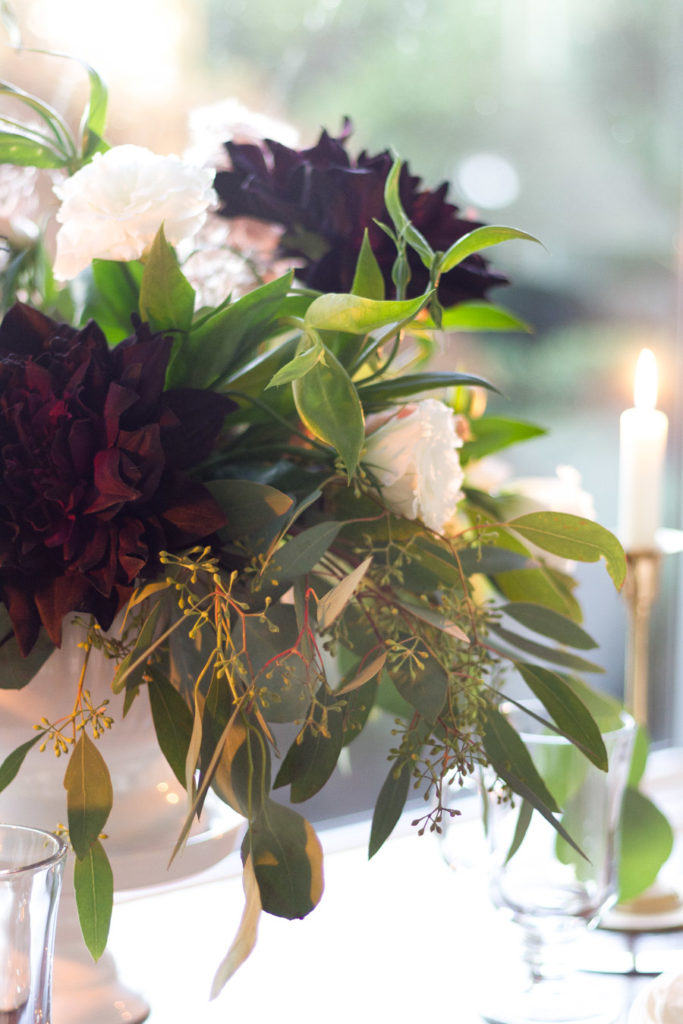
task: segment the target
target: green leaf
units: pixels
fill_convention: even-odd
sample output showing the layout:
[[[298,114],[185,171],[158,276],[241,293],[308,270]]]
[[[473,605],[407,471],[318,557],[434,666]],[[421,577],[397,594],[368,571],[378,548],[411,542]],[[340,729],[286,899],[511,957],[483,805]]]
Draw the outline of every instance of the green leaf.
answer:
[[[111,344],[115,344],[132,334],[132,315],[137,314],[139,307],[139,292],[143,271],[142,264],[136,261],[129,263],[96,259],[79,277],[79,283],[83,280],[85,288],[85,298],[79,319],[82,324],[91,318],[96,320]]]
[[[67,794],[67,809],[69,834],[72,847],[80,860],[84,859],[93,843],[97,840],[107,820],[112,806],[113,796],[111,780],[107,766],[97,747],[82,730],[80,736],[71,754],[65,775],[64,784]]]
[[[604,668],[573,653],[562,649],[548,647],[506,629],[495,623],[491,623],[490,628],[492,632],[508,643],[531,656],[555,665],[581,672],[604,673]]]
[[[42,628],[34,646],[28,656],[22,657],[5,604],[0,606],[0,690],[18,690],[24,688],[33,678],[48,658],[55,650],[55,646]]]
[[[584,650],[593,649],[598,646],[595,640],[571,619],[552,610],[530,602],[513,602],[501,606],[500,610],[530,630],[555,640],[562,644]]]
[[[310,823],[291,809],[280,805],[268,798],[259,814],[251,824],[242,845],[242,863],[251,855],[263,909],[268,913],[289,919],[304,917],[318,904],[323,891],[322,864],[322,848]]]
[[[444,254],[440,261],[439,274],[445,274],[462,262],[469,256],[482,250],[508,240],[518,239],[527,240],[540,244],[539,240],[530,234],[511,227],[488,225],[473,230],[456,241]]]
[[[529,827],[533,813],[533,807],[528,801],[522,800],[520,804],[518,816],[514,834],[510,847],[505,858],[506,865],[518,850],[523,842]]]
[[[194,290],[181,271],[174,248],[167,242],[162,225],[159,229],[145,262],[140,287],[139,306],[142,319],[148,321],[154,331],[166,331],[175,329],[185,332],[190,329],[194,308],[195,294]]]
[[[367,384],[359,382],[358,389],[364,404],[391,403],[400,398],[411,397],[423,391],[463,386],[482,387],[493,391],[497,390],[491,383],[482,378],[468,374],[440,372],[423,372],[425,373],[406,374],[400,377],[386,379]]]
[[[139,687],[144,681],[151,646],[156,636],[158,624],[162,606],[160,602],[156,602],[151,608],[141,628],[137,634],[132,647],[116,668],[112,682],[112,692],[119,693],[125,687],[129,689]]]
[[[368,570],[373,559],[369,555],[365,560],[344,576],[342,580],[334,586],[319,600],[317,610],[317,621],[318,627],[321,631],[327,629],[341,613],[353,596]]]
[[[293,502],[289,496],[273,487],[250,480],[226,480],[209,481],[205,485],[226,515],[228,522],[227,532],[232,539],[248,536],[262,529],[285,514],[291,509]]]
[[[513,519],[508,526],[527,540],[543,550],[567,559],[588,562],[597,562],[602,556],[606,562],[607,570],[618,590],[623,584],[626,573],[626,562],[623,549],[616,537],[603,527],[588,519],[564,513],[548,512],[536,512]]]
[[[608,766],[608,758],[600,730],[589,710],[563,678],[549,670],[526,663],[516,663],[516,668],[534,695],[539,699],[550,715],[560,732],[585,754],[591,762],[602,771],[606,771]]]
[[[148,690],[153,723],[159,746],[174,774],[181,784],[185,785],[185,767],[192,729],[192,713],[185,700],[170,682],[159,672],[152,669],[148,683]]]
[[[294,607],[277,603],[269,609],[268,620],[278,631],[274,632],[256,616],[247,616],[244,627],[246,646],[248,651],[251,673],[247,679],[247,685],[254,683],[259,694],[257,701],[258,707],[267,722],[291,722],[304,719],[308,711],[313,695],[312,684],[307,667],[301,657],[295,653],[289,653],[296,643],[299,632]],[[263,670],[268,662],[267,679]]]
[[[293,359],[280,368],[267,385],[267,388],[284,385],[302,377],[310,371],[323,357],[325,350],[318,332],[310,329],[304,336],[297,348],[297,353]]]
[[[63,158],[60,166],[69,162],[69,160],[76,157],[76,149],[67,124],[56,110],[36,97],[11,83],[4,81],[0,81],[0,96],[6,95],[28,107],[40,117],[54,140],[54,146],[50,142],[50,147]],[[18,126],[15,121],[15,126],[20,127],[22,133],[45,138],[42,133],[28,125]]]
[[[105,83],[93,67],[83,61],[79,61],[86,71],[88,75],[90,87],[89,99],[82,117],[80,127],[81,146],[83,157],[88,158],[102,148],[102,139],[106,122],[108,98],[108,91]]]
[[[484,545],[480,547],[458,551],[458,556],[463,572],[468,576],[480,574],[489,576],[516,570],[522,570],[529,562],[529,557],[505,549]]]
[[[512,445],[537,437],[545,435],[548,431],[529,423],[512,420],[501,417],[486,416],[471,422],[473,439],[465,442],[460,453],[460,462],[464,465],[471,461],[479,459]]]
[[[402,766],[393,764],[380,791],[373,814],[368,854],[371,859],[378,851],[392,832],[402,813],[408,796],[411,776],[411,762],[404,762]]]
[[[312,434],[337,450],[350,479],[355,473],[365,441],[365,427],[362,407],[355,387],[342,365],[330,351],[326,349],[323,361],[319,361],[304,377],[294,381],[292,387],[297,410],[302,421]]]
[[[427,268],[431,268],[435,253],[428,242],[415,226],[410,221],[403,208],[400,197],[400,184],[402,164],[401,160],[395,159],[385,182],[384,197],[385,204],[396,229],[398,236],[403,239],[416,251]]]
[[[305,327],[358,334],[365,334],[373,330],[400,322],[407,322],[415,317],[428,300],[429,294],[412,300],[388,301],[381,301],[354,295],[330,293],[318,297],[309,307],[305,316]]]
[[[58,168],[64,166],[67,158],[55,149],[47,142],[40,142],[32,135],[18,131],[12,132],[0,131],[0,163],[12,164],[22,166],[31,166],[41,168]]]
[[[666,818],[653,802],[637,790],[629,787],[624,794],[620,827],[621,848],[618,877],[620,902],[634,899],[654,882],[662,866],[668,859],[673,849],[674,835],[671,826]]]
[[[311,721],[306,724],[288,750],[274,782],[274,788],[290,785],[290,798],[293,803],[300,803],[312,797],[323,788],[335,770],[342,749],[344,736],[344,718],[341,708],[333,706],[337,695],[322,693],[320,702],[315,705]]]
[[[283,583],[289,583],[298,577],[313,569],[322,556],[326,552],[344,524],[333,520],[329,520],[317,524],[302,531],[278,548],[268,563],[262,576],[262,585],[276,587]]]
[[[76,858],[74,866],[74,889],[79,920],[86,946],[94,959],[98,960],[104,952],[107,942],[113,906],[113,873],[105,851],[100,841],[96,840],[83,858]]]
[[[385,286],[382,272],[372,250],[369,240],[368,231],[365,227],[361,247],[358,258],[351,290],[351,294],[382,302],[385,297]]]
[[[434,723],[444,706],[448,691],[448,679],[446,673],[439,663],[431,655],[423,658],[423,668],[412,677],[407,669],[388,670],[397,692],[414,708],[418,711],[427,722]]]
[[[8,755],[0,766],[0,793],[11,783],[18,773],[28,753],[44,736],[44,732],[40,732],[32,738],[19,746]]]
[[[530,569],[511,570],[495,573],[494,582],[504,596],[513,601],[532,602],[554,610],[578,623],[582,617],[581,609],[571,592],[562,587],[556,574],[544,568],[528,568]]]
[[[224,801],[240,813],[251,819],[262,810],[270,789],[271,767],[270,751],[266,740],[259,727],[246,722],[245,716],[239,714],[231,720],[218,741],[222,744],[222,750],[215,749],[218,756],[213,782],[214,788]]]
[[[465,644],[470,644],[470,639],[464,631],[458,624],[444,616],[439,611],[424,604],[416,604],[409,602],[396,600],[396,607],[400,608],[419,619]]]
[[[257,348],[265,340],[269,328],[280,314],[283,303],[291,286],[293,270],[282,277],[249,292],[236,301],[222,307],[194,325],[184,343],[175,350],[169,369],[167,386],[209,388],[216,387],[256,354]],[[274,375],[271,368],[266,380]]]
[[[492,303],[477,301],[466,301],[444,310],[442,316],[442,326],[444,330],[461,330],[469,332],[478,331],[515,332],[532,333],[532,328],[527,323],[505,309]]]

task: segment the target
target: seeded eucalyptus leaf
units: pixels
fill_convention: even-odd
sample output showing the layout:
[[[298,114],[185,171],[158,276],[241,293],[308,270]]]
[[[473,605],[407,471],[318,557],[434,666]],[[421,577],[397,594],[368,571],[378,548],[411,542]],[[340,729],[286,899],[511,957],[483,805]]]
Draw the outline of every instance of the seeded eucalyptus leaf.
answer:
[[[516,239],[528,240],[540,244],[540,240],[525,232],[509,227],[488,225],[475,229],[459,239],[444,253],[440,263],[439,274],[445,274],[467,258],[477,252],[505,241]]]
[[[399,694],[429,723],[434,723],[444,706],[448,690],[448,680],[445,671],[433,657],[425,654],[422,667],[412,675],[407,667],[389,668],[389,674]]]
[[[317,622],[319,630],[325,630],[331,625],[347,605],[369,569],[373,557],[368,556],[365,560],[348,573],[319,600],[317,608]]]
[[[547,710],[560,732],[588,757],[600,770],[606,771],[608,766],[607,754],[600,730],[588,708],[560,675],[542,667],[526,663],[517,662],[515,667],[531,690]]]
[[[91,846],[83,858],[76,858],[74,866],[74,889],[79,920],[85,943],[94,960],[98,960],[104,952],[107,943],[113,906],[113,873],[104,848],[98,839]]]
[[[216,971],[211,988],[211,999],[215,998],[254,949],[257,938],[258,925],[262,909],[260,895],[251,856],[247,856],[243,871],[243,887],[245,894],[245,905],[238,930],[228,952]]]
[[[194,307],[195,294],[194,290],[181,271],[174,248],[166,241],[163,225],[159,229],[145,262],[140,288],[140,314],[143,320],[148,321],[154,331],[178,330],[184,332],[190,328]]]
[[[158,671],[152,669],[147,685],[154,728],[160,748],[178,781],[184,786],[186,781],[185,774],[185,766],[192,729],[192,713],[187,704],[173,685]]]
[[[379,301],[383,301],[385,297],[385,286],[382,272],[371,248],[367,228],[365,228],[362,243],[357,262],[351,290],[351,294]]]
[[[288,750],[274,782],[274,788],[290,785],[290,798],[293,803],[300,803],[310,798],[322,789],[334,772],[342,749],[344,736],[344,716],[340,707],[334,708],[335,694],[318,694],[319,703],[315,706],[310,722],[306,724]]]
[[[509,862],[521,846],[523,842],[529,827],[533,813],[533,807],[528,801],[522,800],[520,804],[515,830],[511,844],[505,858],[505,865]]]
[[[18,773],[29,751],[40,741],[44,738],[44,732],[39,732],[34,737],[22,744],[10,753],[5,759],[0,766],[0,793],[11,783]]]
[[[411,766],[409,762],[405,762],[401,767],[393,764],[380,791],[373,814],[368,854],[370,859],[374,856],[389,837],[402,814],[408,795],[411,776]]]
[[[548,647],[504,628],[496,623],[491,623],[490,628],[495,634],[508,643],[531,656],[547,662],[580,672],[604,673],[604,668],[573,653],[560,648]]]
[[[504,549],[486,545],[481,545],[480,547],[458,551],[458,558],[463,572],[467,577],[478,573],[489,576],[505,572],[523,569],[529,562],[528,556]]]
[[[97,840],[105,825],[112,806],[113,796],[111,780],[107,766],[96,745],[83,730],[71,754],[64,779],[64,784],[67,794],[68,827],[71,844],[77,857],[82,860],[86,857],[91,846]]]
[[[403,601],[397,601],[396,606],[419,619],[465,644],[470,644],[470,639],[462,628],[455,622],[442,615],[439,611],[424,604],[411,603]]]
[[[429,299],[428,294],[412,300],[382,301],[349,294],[330,293],[319,296],[309,307],[305,316],[305,326],[323,330],[338,331],[356,334],[364,334],[376,329],[400,322],[407,322],[415,317]]]
[[[293,502],[289,496],[271,486],[250,480],[227,480],[210,481],[205,485],[226,515],[230,537],[234,539],[252,534],[284,515],[292,508]]]
[[[257,725],[247,725],[244,718],[238,714],[224,733],[224,744],[220,754],[213,780],[214,789],[222,799],[237,811],[250,819],[261,810],[270,788],[271,764],[269,744]]]
[[[365,441],[365,428],[363,410],[355,387],[343,366],[328,349],[321,360],[314,365],[305,376],[293,382],[292,387],[297,410],[302,421],[314,436],[336,449],[350,479],[355,473]]]
[[[276,587],[283,583],[290,583],[297,577],[311,571],[331,545],[344,523],[332,520],[328,520],[303,530],[278,548],[269,561],[262,576],[262,586]]]
[[[623,584],[626,573],[626,562],[623,548],[615,536],[599,524],[578,516],[553,512],[536,512],[513,519],[508,525],[525,539],[543,550],[564,558],[586,562],[597,562],[602,556],[606,562],[607,570],[618,590]]]
[[[289,919],[304,917],[318,904],[323,892],[322,847],[310,823],[293,810],[266,798],[260,812],[252,822],[242,844],[242,863],[251,855],[263,909],[268,913]]]
[[[531,602],[541,605],[569,618],[576,623],[582,622],[582,610],[571,592],[563,586],[557,574],[542,568],[529,568],[527,569],[513,569],[495,573],[494,578],[495,584],[503,595],[512,601]]]
[[[530,602],[513,602],[501,606],[500,611],[509,616],[530,630],[557,641],[568,646],[584,650],[593,649],[598,646],[595,640],[571,619],[552,610]]]
[[[652,885],[673,850],[674,834],[669,821],[652,801],[636,789],[628,786],[624,795],[620,825],[620,854],[618,876],[620,902],[632,900]]]
[[[526,798],[529,791],[531,802],[535,808],[540,802],[544,808],[544,817],[550,812],[559,812],[559,807],[538,772],[528,751],[521,738],[502,713],[493,708],[487,708],[486,720],[482,738],[485,751],[491,765],[501,778],[518,794]]]

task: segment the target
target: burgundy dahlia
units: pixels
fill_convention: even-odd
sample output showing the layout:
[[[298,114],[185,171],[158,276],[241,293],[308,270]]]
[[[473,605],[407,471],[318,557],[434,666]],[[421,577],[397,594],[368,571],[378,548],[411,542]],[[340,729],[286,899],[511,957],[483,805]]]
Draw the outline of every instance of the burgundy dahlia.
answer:
[[[161,550],[178,550],[206,538],[225,523],[223,514],[207,490],[185,473],[209,454],[231,403],[220,395],[188,389],[163,391],[171,340],[137,323],[134,334],[110,351],[101,329],[92,321],[80,330],[55,322],[27,305],[15,304],[0,325],[0,595],[6,606],[22,653],[29,653],[43,624],[53,643],[60,643],[63,616],[73,611],[92,613],[106,629],[131,593],[137,577],[153,573]]]
[[[384,277],[387,297],[393,294],[391,274],[396,254],[395,245],[375,221],[392,225],[384,201],[384,186],[394,159],[387,150],[373,157],[363,151],[354,162],[345,149],[352,125],[346,118],[341,134],[335,139],[323,131],[316,146],[298,152],[270,139],[260,145],[226,142],[233,170],[217,172],[215,186],[223,204],[218,212],[224,217],[252,217],[281,224],[286,228],[279,247],[281,256],[304,262],[295,274],[308,286],[321,291],[340,292],[350,291],[365,228]],[[421,178],[411,175],[405,163],[400,176],[400,196],[405,212],[435,251],[446,251],[453,242],[482,224],[459,216],[458,208],[446,201],[447,182],[434,191],[420,190]],[[490,270],[487,261],[475,254],[441,278],[438,297],[444,306],[485,296],[490,287],[505,283],[507,278]],[[423,294],[430,278],[418,255],[409,248],[408,255],[412,277],[407,290],[408,298]]]

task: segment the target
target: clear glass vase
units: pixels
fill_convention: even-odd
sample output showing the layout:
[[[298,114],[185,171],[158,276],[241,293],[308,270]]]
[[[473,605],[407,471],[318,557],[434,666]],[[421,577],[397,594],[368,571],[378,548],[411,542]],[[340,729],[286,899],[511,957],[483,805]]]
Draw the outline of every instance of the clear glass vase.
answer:
[[[0,1024],[51,1024],[51,992],[55,926],[64,864],[67,848],[63,840],[48,832],[23,826],[0,824]]]

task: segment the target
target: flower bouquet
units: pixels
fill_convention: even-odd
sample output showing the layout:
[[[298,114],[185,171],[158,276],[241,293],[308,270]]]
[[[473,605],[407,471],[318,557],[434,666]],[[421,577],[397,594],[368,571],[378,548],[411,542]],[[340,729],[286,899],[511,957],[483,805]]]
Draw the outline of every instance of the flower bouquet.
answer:
[[[519,330],[525,326],[486,296],[503,281],[480,251],[509,240],[534,241],[522,231],[468,221],[446,199],[446,185],[430,192],[391,153],[349,155],[350,125],[301,152],[275,142],[227,142],[228,166],[216,172],[128,145],[109,148],[104,140],[106,90],[90,67],[90,98],[77,133],[43,100],[4,83],[0,92],[28,117],[6,117],[0,137],[0,163],[58,175],[56,256],[50,256],[49,225],[5,245],[0,340],[0,614],[3,687],[23,688],[62,639],[63,622],[76,618],[82,630],[83,671],[64,691],[64,718],[41,722],[0,765],[0,788],[11,783],[26,758],[49,748],[65,757],[66,812],[82,929],[94,956],[103,950],[113,894],[103,832],[115,795],[97,740],[104,728],[127,728],[86,698],[88,657],[96,647],[112,658],[113,691],[125,693],[125,706],[149,700],[160,749],[188,794],[179,850],[211,789],[247,820],[242,849],[247,907],[238,935],[217,975],[217,991],[252,948],[260,910],[293,919],[310,913],[323,894],[322,850],[311,824],[295,808],[325,787],[343,751],[379,707],[396,717],[394,745],[376,755],[388,764],[371,823],[369,851],[373,856],[393,831],[413,787],[427,800],[418,830],[438,830],[448,808],[445,781],[464,780],[484,764],[573,844],[519,736],[499,710],[505,670],[515,674],[544,705],[547,726],[569,738],[595,765],[607,767],[589,689],[576,674],[599,670],[582,653],[596,645],[582,627],[572,579],[545,555],[583,561],[603,560],[617,588],[626,568],[619,541],[592,520],[548,510],[508,516],[505,501],[468,483],[469,470],[487,455],[540,432],[530,424],[474,414],[471,396],[494,386],[473,373],[428,370],[426,360],[440,331]],[[274,257],[292,269],[206,306],[183,270],[197,254],[191,240],[209,217],[228,229],[235,218],[268,224],[279,239]],[[281,723],[296,723],[296,739],[280,752],[276,734]]]

